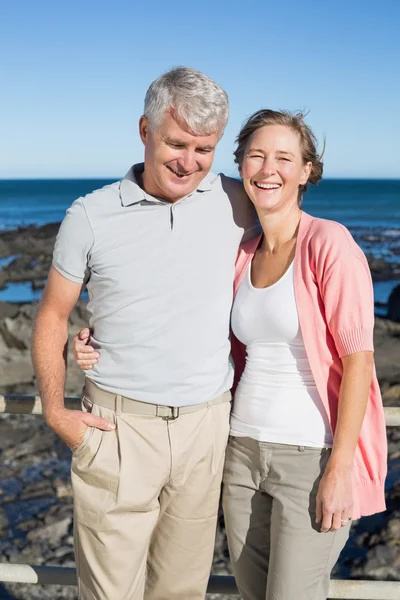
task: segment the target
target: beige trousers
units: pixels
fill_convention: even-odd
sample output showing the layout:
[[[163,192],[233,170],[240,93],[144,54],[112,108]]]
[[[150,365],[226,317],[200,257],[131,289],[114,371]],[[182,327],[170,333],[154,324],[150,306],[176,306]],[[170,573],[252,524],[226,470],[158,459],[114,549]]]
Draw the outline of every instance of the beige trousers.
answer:
[[[237,584],[243,600],[325,600],[328,594],[330,573],[349,535],[350,523],[336,532],[321,533],[315,521],[315,508],[318,485],[329,457],[331,450],[258,442],[250,438],[231,437],[228,444],[224,474],[223,504],[230,556]]]
[[[229,428],[230,394],[226,394],[226,401],[168,421],[156,416],[139,416],[104,408],[95,403],[96,398],[83,398],[83,408],[115,422],[117,426],[114,431],[106,432],[90,427],[72,458],[72,481],[74,496],[74,526],[76,559],[80,600],[204,600],[214,549],[217,515],[224,458]]]

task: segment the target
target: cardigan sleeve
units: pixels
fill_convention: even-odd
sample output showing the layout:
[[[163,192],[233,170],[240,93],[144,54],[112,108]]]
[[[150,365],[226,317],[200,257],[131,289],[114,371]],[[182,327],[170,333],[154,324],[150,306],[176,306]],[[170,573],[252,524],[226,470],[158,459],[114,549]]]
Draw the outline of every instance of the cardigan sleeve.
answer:
[[[372,280],[366,257],[347,230],[341,227],[330,244],[326,244],[325,250],[322,252],[323,258],[319,263],[317,274],[319,281],[319,287],[324,306],[326,321],[340,357],[362,351],[373,351],[374,304]]]

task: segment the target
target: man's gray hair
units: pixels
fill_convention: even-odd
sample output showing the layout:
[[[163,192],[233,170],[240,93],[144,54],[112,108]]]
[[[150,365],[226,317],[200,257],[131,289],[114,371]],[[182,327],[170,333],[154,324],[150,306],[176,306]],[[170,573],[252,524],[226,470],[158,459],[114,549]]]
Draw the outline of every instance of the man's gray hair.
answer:
[[[144,114],[147,118],[152,129],[158,127],[168,109],[172,109],[175,118],[184,122],[196,135],[210,135],[218,131],[222,134],[227,123],[229,111],[228,97],[225,91],[214,81],[203,73],[192,68],[186,67],[177,67],[163,74],[150,85],[145,97]]]

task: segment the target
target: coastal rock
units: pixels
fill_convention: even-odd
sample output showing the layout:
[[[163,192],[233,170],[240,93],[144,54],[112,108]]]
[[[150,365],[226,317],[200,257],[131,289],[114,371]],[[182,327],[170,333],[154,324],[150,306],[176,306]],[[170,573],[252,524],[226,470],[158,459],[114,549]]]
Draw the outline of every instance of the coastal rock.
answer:
[[[33,321],[36,314],[37,304],[11,305],[4,303],[0,303],[0,371],[1,393],[17,393],[36,394],[36,389],[34,383],[34,375],[30,353],[30,349]],[[71,344],[69,344],[68,367],[66,386],[66,396],[78,396],[83,385],[84,375],[73,360]],[[79,329],[88,325],[89,320],[85,301],[80,300],[72,312],[69,321],[69,335],[70,339],[76,334]]]
[[[5,534],[7,528],[9,523],[7,518],[2,509],[0,509],[0,534],[3,535]]]
[[[397,285],[392,291],[389,297],[388,301],[387,310],[387,314],[389,319],[395,322],[400,323],[400,285]]]
[[[16,255],[20,255],[37,256],[41,254],[49,255],[51,253],[60,224],[61,223],[52,223],[37,227],[33,226],[27,227],[22,227],[15,230],[4,231],[0,232],[0,258]]]
[[[12,318],[16,317],[20,309],[21,304],[17,303],[0,302],[0,320],[3,319],[8,318]]]
[[[37,281],[47,279],[48,273],[51,266],[52,259],[51,252],[47,254],[31,255],[30,254],[17,257],[3,269],[2,274],[6,277],[7,281],[15,283]]]
[[[400,383],[400,362],[398,358],[400,355],[400,324],[395,323],[381,318],[376,318],[375,322],[374,339],[376,368],[378,377],[381,387],[386,388]]]
[[[47,542],[51,547],[56,548],[60,545],[62,538],[67,535],[68,532],[72,525],[72,517],[67,517],[59,521],[31,531],[27,534],[27,540],[32,541]]]
[[[369,253],[366,254],[366,255],[371,273],[374,281],[383,281],[393,279],[400,275],[400,266],[396,263],[387,261],[382,258],[378,258]]]
[[[396,384],[385,389],[382,395],[384,406],[400,406],[400,384]]]

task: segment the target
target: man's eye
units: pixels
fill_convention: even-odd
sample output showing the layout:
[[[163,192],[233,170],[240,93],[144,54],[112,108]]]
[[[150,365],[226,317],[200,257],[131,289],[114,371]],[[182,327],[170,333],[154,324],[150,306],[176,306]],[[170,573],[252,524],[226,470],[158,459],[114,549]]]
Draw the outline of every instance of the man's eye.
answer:
[[[249,158],[261,159],[265,158],[261,155],[249,155]]]
[[[290,159],[289,159],[285,157],[279,157],[278,161],[279,160],[281,160],[290,162]]]
[[[170,146],[174,148],[181,149],[185,147],[181,144],[179,144],[173,143],[172,142],[168,144],[170,145]]]

